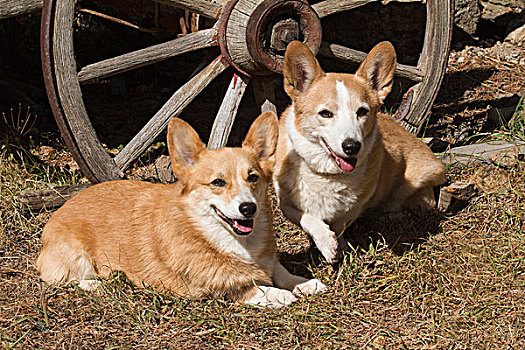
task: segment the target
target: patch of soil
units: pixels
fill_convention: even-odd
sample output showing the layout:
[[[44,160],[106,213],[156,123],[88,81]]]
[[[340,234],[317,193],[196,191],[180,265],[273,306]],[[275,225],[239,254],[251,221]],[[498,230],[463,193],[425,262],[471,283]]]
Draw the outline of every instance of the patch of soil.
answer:
[[[499,109],[508,107],[512,111],[512,107],[516,107],[525,94],[525,81],[523,77],[525,73],[525,47],[504,42],[498,42],[490,47],[469,46],[459,51],[451,51],[447,71],[440,91],[433,107],[426,134],[430,136],[441,138],[453,144],[460,143],[469,137],[481,132],[490,131],[499,126],[499,118],[489,118],[491,110],[495,108]]]

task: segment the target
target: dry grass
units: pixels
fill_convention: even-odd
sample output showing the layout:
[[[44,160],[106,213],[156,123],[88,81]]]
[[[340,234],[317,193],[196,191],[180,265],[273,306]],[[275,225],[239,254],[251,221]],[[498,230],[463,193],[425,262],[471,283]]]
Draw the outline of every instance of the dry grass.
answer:
[[[54,288],[42,284],[33,265],[40,248],[39,238],[43,225],[52,213],[24,214],[18,208],[17,197],[21,190],[46,187],[48,181],[67,182],[68,176],[56,176],[51,179],[32,173],[4,153],[0,158],[1,201],[0,274],[0,346],[7,349],[76,348],[238,348],[257,349],[280,348],[353,348],[388,349],[397,348],[420,349],[525,348],[525,342],[525,191],[525,175],[521,166],[505,171],[509,179],[493,192],[478,195],[462,210],[447,216],[437,213],[429,217],[409,217],[393,222],[381,219],[374,212],[354,225],[349,236],[354,248],[337,268],[323,263],[305,235],[278,215],[276,221],[281,259],[288,268],[298,273],[315,275],[330,286],[330,292],[302,300],[291,307],[276,310],[254,308],[220,300],[190,301],[130,285],[123,276],[117,274],[97,293],[86,293],[73,286]],[[450,169],[448,178],[467,179],[476,169]]]

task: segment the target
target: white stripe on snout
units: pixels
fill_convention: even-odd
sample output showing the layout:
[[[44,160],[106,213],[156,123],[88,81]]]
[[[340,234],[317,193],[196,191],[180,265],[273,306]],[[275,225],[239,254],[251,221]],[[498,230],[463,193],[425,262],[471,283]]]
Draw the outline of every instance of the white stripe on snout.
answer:
[[[357,120],[350,106],[351,99],[350,98],[350,93],[344,82],[338,80],[335,84],[335,90],[337,93],[337,109],[338,120],[337,122],[338,126],[344,135],[341,141],[347,138],[360,139],[359,124],[358,126]]]
[[[351,98],[350,93],[343,81],[336,81],[337,104],[338,108],[337,129],[340,130],[341,136],[339,140],[341,142],[348,138],[354,139],[356,141],[361,141],[362,136],[360,126],[354,111],[352,111],[351,104]]]

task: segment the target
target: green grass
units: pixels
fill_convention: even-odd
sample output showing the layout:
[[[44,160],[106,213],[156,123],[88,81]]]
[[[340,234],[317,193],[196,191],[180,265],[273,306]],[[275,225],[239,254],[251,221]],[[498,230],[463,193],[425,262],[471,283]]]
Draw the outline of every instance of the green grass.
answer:
[[[289,307],[275,310],[245,306],[222,300],[186,300],[131,285],[123,275],[116,273],[95,293],[87,293],[72,285],[58,288],[45,285],[39,279],[34,264],[40,248],[40,233],[51,212],[24,214],[20,209],[17,197],[22,190],[44,188],[50,183],[79,182],[78,175],[64,173],[51,176],[21,164],[14,156],[0,152],[0,228],[0,346],[7,349],[79,348],[136,349],[154,348],[193,349],[219,348],[268,349],[276,348],[297,349],[363,348],[372,349],[454,349],[524,348],[525,344],[525,201],[525,178],[522,162],[515,168],[504,170],[509,180],[491,192],[478,194],[463,210],[446,216],[438,213],[427,217],[408,217],[393,222],[373,217],[360,219],[347,235],[353,247],[338,267],[326,265],[303,232],[289,223],[277,212],[275,223],[281,260],[292,272],[318,277],[331,288],[329,292],[303,299]],[[468,180],[476,168],[450,169],[449,179]]]
[[[511,118],[506,122],[500,119],[501,129],[501,133],[511,139],[519,139],[525,142],[525,110],[524,97],[521,97],[517,106]]]

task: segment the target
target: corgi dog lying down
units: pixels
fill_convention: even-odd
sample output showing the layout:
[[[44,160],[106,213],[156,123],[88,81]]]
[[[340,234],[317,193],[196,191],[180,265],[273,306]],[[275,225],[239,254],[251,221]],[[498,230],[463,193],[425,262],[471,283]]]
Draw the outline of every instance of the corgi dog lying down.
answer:
[[[44,228],[42,236],[43,248],[37,262],[42,279],[50,284],[63,284],[75,280],[81,289],[94,290],[101,282],[95,276],[105,277],[120,269],[135,285],[145,285],[188,298],[229,298],[242,303],[274,307],[286,305],[296,300],[296,296],[313,294],[325,291],[327,287],[316,279],[308,279],[290,274],[281,264],[276,256],[276,244],[272,226],[272,214],[268,193],[268,184],[271,177],[278,134],[277,116],[268,111],[258,117],[251,127],[241,147],[207,150],[197,134],[186,122],[174,117],[168,125],[168,144],[173,170],[179,181],[172,184],[158,184],[126,180],[106,182],[91,187],[70,200],[54,214]]]
[[[335,262],[339,242],[344,245],[343,231],[367,209],[373,207],[381,207],[385,212],[396,213],[405,208],[416,210],[431,210],[435,205],[433,187],[443,183],[445,179],[444,166],[424,143],[401,127],[389,116],[378,111],[392,87],[397,58],[393,46],[387,42],[382,42],[373,48],[355,74],[325,73],[308,47],[299,42],[292,42],[286,49],[284,67],[284,87],[292,102],[280,118],[280,133],[276,155],[276,165],[274,171],[274,183],[282,211],[287,218],[304,229],[313,239],[316,245],[328,262]]]

